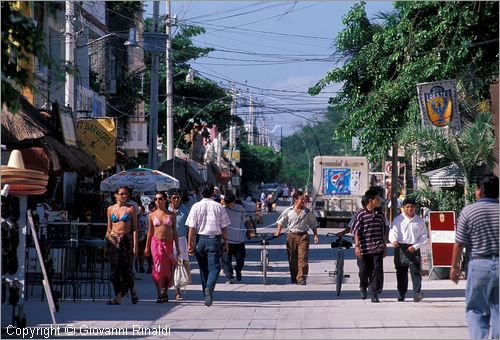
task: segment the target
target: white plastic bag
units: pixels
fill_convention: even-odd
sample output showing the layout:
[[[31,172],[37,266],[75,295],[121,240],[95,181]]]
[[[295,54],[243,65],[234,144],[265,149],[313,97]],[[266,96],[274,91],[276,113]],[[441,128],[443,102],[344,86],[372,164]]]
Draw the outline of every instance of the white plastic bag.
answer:
[[[186,286],[191,284],[191,277],[189,261],[178,258],[176,268],[175,266],[174,275],[174,286],[177,288],[181,288],[186,287]]]

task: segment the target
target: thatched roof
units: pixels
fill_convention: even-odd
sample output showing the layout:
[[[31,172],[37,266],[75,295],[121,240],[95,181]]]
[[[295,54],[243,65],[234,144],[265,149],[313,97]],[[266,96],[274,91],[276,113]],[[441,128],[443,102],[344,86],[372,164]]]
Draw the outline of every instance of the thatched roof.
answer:
[[[50,156],[51,160],[57,159],[62,169],[66,171],[76,172],[83,175],[88,176],[98,175],[99,169],[95,162],[88,154],[77,147],[68,146],[59,142],[55,139],[49,136],[48,136],[41,139],[42,146]]]
[[[66,145],[58,141],[43,121],[39,111],[23,98],[21,109],[18,113],[14,114],[10,112],[4,107],[1,113],[1,123],[2,127],[1,132],[2,144],[6,145],[10,148],[19,148],[36,146],[42,147],[47,154],[50,162],[52,171],[66,171],[75,172],[87,176],[97,175],[100,172],[94,160],[80,148]]]
[[[49,134],[49,130],[34,119],[40,112],[30,104],[23,98],[22,101],[22,107],[18,112],[14,114],[9,111],[4,104],[1,114],[1,119],[2,131],[1,135],[3,144],[11,144],[25,140],[41,138]]]

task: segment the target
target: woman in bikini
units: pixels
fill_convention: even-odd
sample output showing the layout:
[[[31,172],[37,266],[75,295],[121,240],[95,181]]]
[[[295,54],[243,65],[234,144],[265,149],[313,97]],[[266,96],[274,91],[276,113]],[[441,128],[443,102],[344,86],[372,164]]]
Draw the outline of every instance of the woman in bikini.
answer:
[[[178,238],[176,230],[176,213],[168,211],[166,206],[167,200],[167,195],[163,192],[157,192],[155,195],[155,202],[157,209],[153,212],[149,214],[149,224],[150,226],[147,237],[145,255],[149,256],[151,252],[153,259],[153,265],[152,276],[158,292],[158,296],[157,303],[168,302],[168,296],[167,292],[168,288],[173,286],[173,269],[176,264],[176,259],[173,247],[174,243],[178,254],[179,248]]]
[[[115,298],[107,302],[108,305],[119,305],[124,295],[131,289],[131,303],[136,304],[139,300],[134,285],[134,275],[132,270],[133,260],[137,254],[138,246],[138,241],[137,216],[134,208],[126,203],[129,190],[126,186],[122,186],[115,192],[116,204],[107,208],[107,230],[106,234],[107,246],[107,252],[110,259],[111,273],[111,280],[115,294]]]

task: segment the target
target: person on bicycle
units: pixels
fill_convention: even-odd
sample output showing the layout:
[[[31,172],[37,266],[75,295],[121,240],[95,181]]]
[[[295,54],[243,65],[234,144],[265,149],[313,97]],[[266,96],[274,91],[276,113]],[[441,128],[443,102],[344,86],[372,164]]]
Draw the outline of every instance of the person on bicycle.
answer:
[[[410,269],[414,295],[414,301],[419,302],[423,297],[423,293],[421,293],[421,282],[422,280],[420,272],[421,266],[421,258],[420,249],[427,241],[427,229],[424,220],[416,214],[416,201],[412,198],[405,198],[402,203],[403,213],[395,217],[390,227],[389,236],[389,240],[392,244],[394,248],[394,262],[396,269],[397,287],[399,294],[398,301],[403,302],[408,288],[408,269]]]
[[[371,286],[372,295],[371,302],[375,303],[379,303],[378,295],[382,292],[384,279],[383,266],[383,259],[386,255],[387,251],[387,239],[388,229],[384,215],[375,209],[381,206],[382,200],[377,190],[371,189],[364,193],[368,203],[364,209],[358,214],[353,226],[353,232],[355,244],[355,254],[358,259],[361,266],[359,273],[361,298],[366,300],[368,284]],[[371,284],[368,283],[371,276]]]
[[[279,236],[283,227],[288,227],[287,244],[287,249],[290,273],[291,277],[291,283],[306,285],[306,281],[308,273],[308,258],[310,239],[308,232],[309,228],[313,231],[315,244],[319,243],[317,228],[318,224],[314,215],[309,209],[305,207],[304,193],[298,189],[292,197],[293,201],[293,206],[287,208],[282,212],[277,221],[277,230],[274,236]]]

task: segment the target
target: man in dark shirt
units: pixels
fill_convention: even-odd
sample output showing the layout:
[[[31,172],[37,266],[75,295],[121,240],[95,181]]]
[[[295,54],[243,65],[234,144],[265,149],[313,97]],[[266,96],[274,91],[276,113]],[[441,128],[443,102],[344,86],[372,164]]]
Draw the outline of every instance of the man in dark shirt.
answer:
[[[368,204],[363,210],[359,212],[353,226],[353,231],[355,243],[355,254],[359,261],[360,270],[359,273],[361,298],[366,300],[370,277],[371,294],[372,292],[371,302],[376,303],[380,302],[378,296],[382,291],[384,278],[383,269],[383,259],[386,255],[388,228],[384,217],[382,213],[378,212],[376,208],[380,207],[382,200],[377,190],[370,189],[364,194]]]

